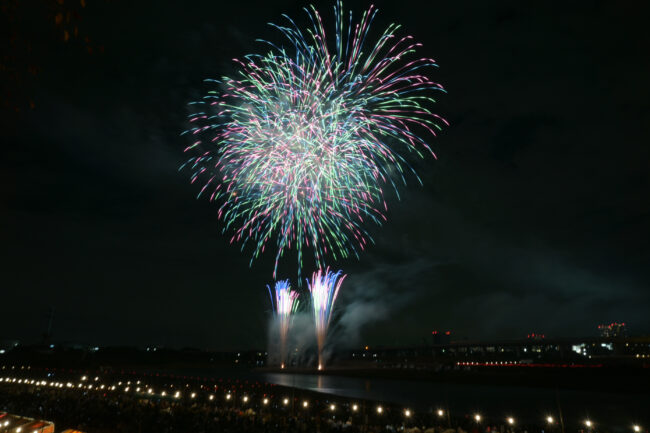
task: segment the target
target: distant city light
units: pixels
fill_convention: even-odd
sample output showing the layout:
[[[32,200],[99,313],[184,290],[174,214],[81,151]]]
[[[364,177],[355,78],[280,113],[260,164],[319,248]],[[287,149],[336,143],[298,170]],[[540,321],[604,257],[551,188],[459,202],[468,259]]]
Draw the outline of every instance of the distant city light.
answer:
[[[358,410],[358,406],[357,404],[353,404],[352,406],[352,410],[356,412]]]
[[[308,407],[308,403],[307,401],[303,401],[303,407],[306,408]]]
[[[591,420],[585,420],[584,424],[585,424],[586,427],[590,428],[594,425],[593,424]]]
[[[552,416],[548,416],[547,415],[546,420],[548,424],[553,424],[554,422],[554,418]]]
[[[633,431],[637,433],[641,431],[641,427],[638,425],[633,425]]]
[[[437,411],[437,415],[440,417],[442,417],[444,415],[444,411],[442,409],[438,409]]]
[[[335,410],[335,405],[333,404],[330,405],[330,410],[333,411]]]
[[[411,415],[411,411],[408,409],[406,409],[404,413],[406,417],[410,417]]]
[[[243,401],[245,404],[248,400],[248,396],[244,396],[242,400],[243,400]]]
[[[479,414],[475,414],[474,418],[476,422],[480,422],[481,420],[481,415]]]
[[[289,399],[288,398],[284,398],[286,399],[283,399],[283,404],[286,405],[289,403]]]
[[[514,418],[510,417],[508,417],[507,420],[508,424],[513,425],[515,421]]]
[[[383,408],[380,406],[378,406],[377,409],[377,413],[380,414],[383,412]]]
[[[267,405],[269,401],[268,398],[264,398],[263,400],[263,404],[266,405]]]

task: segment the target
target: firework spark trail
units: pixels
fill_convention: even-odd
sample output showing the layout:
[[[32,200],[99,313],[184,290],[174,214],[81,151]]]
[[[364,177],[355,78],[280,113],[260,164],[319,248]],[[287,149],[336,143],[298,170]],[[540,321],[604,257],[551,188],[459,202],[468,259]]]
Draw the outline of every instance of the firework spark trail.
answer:
[[[412,57],[418,45],[411,36],[397,36],[400,25],[391,24],[371,46],[369,30],[378,9],[371,6],[355,25],[350,11],[347,19],[339,1],[334,7],[336,21],[334,47],[329,47],[322,19],[314,7],[304,8],[313,26],[303,31],[288,17],[286,25],[270,24],[285,36],[289,48],[266,41],[271,50],[266,55],[252,54],[236,60],[239,68],[238,76],[209,81],[219,87],[194,104],[199,109],[189,117],[193,127],[184,132],[194,138],[185,151],[193,155],[183,166],[192,169],[191,181],[203,183],[199,196],[205,192],[219,204],[218,217],[224,221],[224,232],[232,232],[231,243],[241,242],[242,251],[250,242],[253,250],[251,264],[271,242],[277,247],[273,275],[275,279],[279,261],[287,250],[297,249],[299,276],[303,263],[303,248],[311,248],[317,268],[323,268],[326,255],[336,259],[357,256],[372,240],[364,227],[368,220],[381,226],[387,209],[383,187],[389,184],[399,198],[398,185],[406,183],[406,173],[411,172],[420,180],[405,159],[410,152],[422,158],[427,153],[435,155],[425,139],[436,133],[446,121],[426,108],[434,101],[431,93],[445,90],[423,73],[436,65],[433,59]]]
[[[340,271],[333,273],[327,268],[325,271],[319,270],[313,274],[311,282],[307,281],[308,287],[311,294],[313,312],[314,316],[317,339],[318,351],[318,368],[320,371],[323,367],[323,362],[322,353],[325,342],[333,308],[340,288],[346,276]]]
[[[280,353],[281,367],[284,368],[285,364],[287,336],[291,319],[291,315],[297,310],[299,303],[299,293],[291,290],[290,284],[289,280],[276,281],[274,288],[267,285],[274,313],[279,325],[280,347]]]

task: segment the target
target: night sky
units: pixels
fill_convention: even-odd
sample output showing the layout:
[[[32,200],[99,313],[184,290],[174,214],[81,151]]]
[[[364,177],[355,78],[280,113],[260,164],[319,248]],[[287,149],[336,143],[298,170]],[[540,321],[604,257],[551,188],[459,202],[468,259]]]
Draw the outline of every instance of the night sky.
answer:
[[[411,178],[400,202],[390,196],[389,223],[370,230],[377,243],[357,260],[331,263],[349,273],[338,302],[333,337],[341,346],[423,344],[435,329],[451,330],[456,338],[513,339],[534,331],[557,337],[595,335],[598,323],[624,321],[632,334],[650,333],[650,205],[650,90],[648,12],[603,1],[575,5],[517,2],[401,2],[377,1],[380,12],[373,25],[379,31],[395,20],[425,46],[418,52],[434,58],[441,67],[431,75],[447,89],[435,109],[452,123],[431,143],[439,158],[417,162],[424,187]],[[0,338],[37,343],[46,326],[48,308],[54,308],[53,340],[101,345],[158,345],[220,349],[258,348],[266,345],[270,309],[265,286],[272,282],[272,253],[249,267],[250,250],[241,253],[221,232],[215,205],[195,198],[199,188],[189,183],[190,172],[181,172],[188,103],[209,90],[202,80],[234,73],[233,57],[267,49],[254,39],[283,40],[266,22],[280,22],[282,12],[304,21],[303,1],[93,2],[65,2],[6,3],[2,18],[4,39],[0,169],[0,241],[2,245]],[[279,276],[297,279],[294,258],[285,260]],[[316,5],[331,26],[333,0]],[[371,3],[347,2],[357,15]]]

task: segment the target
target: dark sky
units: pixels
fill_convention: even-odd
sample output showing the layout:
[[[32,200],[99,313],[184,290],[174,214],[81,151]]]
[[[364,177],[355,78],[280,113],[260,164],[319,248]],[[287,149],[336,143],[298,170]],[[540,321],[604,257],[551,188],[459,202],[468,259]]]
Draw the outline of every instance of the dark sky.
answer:
[[[377,1],[380,12],[373,26],[380,29],[395,21],[424,45],[420,52],[441,64],[432,76],[449,90],[435,108],[452,123],[432,144],[440,158],[417,163],[424,187],[412,179],[400,202],[392,199],[388,223],[372,231],[377,243],[357,261],[331,263],[350,274],[339,299],[333,335],[348,344],[419,345],[435,329],[451,329],[458,338],[511,338],[539,331],[551,336],[594,335],[599,322],[624,321],[632,334],[650,333],[650,215],[649,211],[650,67],[647,11],[603,1],[574,5],[518,2],[429,2]],[[266,23],[281,21],[281,12],[303,20],[302,1],[220,2],[91,2],[65,2],[53,6],[43,2],[5,8],[2,19],[12,38],[3,60],[2,143],[0,153],[0,240],[2,247],[0,338],[36,341],[45,328],[47,308],[55,307],[54,340],[100,344],[155,344],[225,349],[264,347],[269,309],[265,285],[271,282],[272,256],[249,265],[249,254],[229,244],[216,217],[216,205],[194,198],[198,190],[178,168],[184,160],[182,132],[189,103],[207,90],[202,80],[234,73],[233,57],[267,49],[254,39],[282,40]],[[317,5],[331,26],[333,0]],[[280,275],[295,279],[295,263],[289,260]],[[345,6],[361,13],[370,3],[347,1]]]

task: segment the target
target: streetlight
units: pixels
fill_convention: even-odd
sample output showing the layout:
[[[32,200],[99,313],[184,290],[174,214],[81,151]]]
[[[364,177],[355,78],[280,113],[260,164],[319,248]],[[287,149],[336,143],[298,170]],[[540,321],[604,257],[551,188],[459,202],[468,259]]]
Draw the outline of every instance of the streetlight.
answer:
[[[305,401],[303,401],[303,408],[307,408],[308,407],[308,403],[305,399]]]
[[[475,414],[474,418],[477,423],[481,421],[481,415],[479,414]]]
[[[267,405],[269,401],[268,398],[264,398],[263,400],[263,404],[266,405]]]
[[[641,431],[641,427],[638,425],[633,425],[633,431],[637,433],[639,433]]]
[[[330,405],[330,410],[333,411],[335,410],[335,405],[333,404]]]
[[[406,409],[404,413],[405,417],[407,417],[407,418],[411,416],[411,411],[408,409]]]
[[[440,417],[443,417],[444,415],[444,411],[442,409],[438,409],[437,411],[437,415]]]
[[[289,401],[289,400],[288,398],[284,398],[283,400],[283,404],[286,405],[288,405]]]
[[[514,418],[510,417],[508,417],[507,420],[508,424],[513,425],[515,422]]]
[[[352,407],[352,409],[355,413],[358,409],[358,405],[357,404],[353,404]]]
[[[547,416],[546,418],[546,422],[549,424],[553,424],[554,422],[554,418],[551,416]]]
[[[243,401],[245,404],[248,400],[248,396],[244,396],[242,400],[243,400]]]
[[[377,412],[378,414],[382,414],[383,412],[383,408],[380,406],[377,407]]]
[[[587,428],[591,428],[593,426],[593,422],[592,421],[587,419],[584,423]]]

